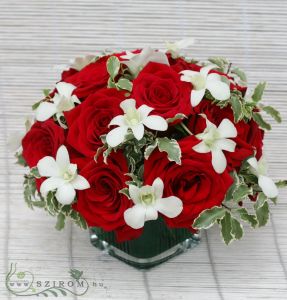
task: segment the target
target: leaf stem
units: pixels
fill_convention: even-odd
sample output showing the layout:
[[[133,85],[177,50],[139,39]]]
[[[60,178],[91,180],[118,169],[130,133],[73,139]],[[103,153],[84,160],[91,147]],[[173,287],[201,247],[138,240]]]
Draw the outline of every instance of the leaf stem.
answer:
[[[180,123],[181,127],[185,130],[184,131],[190,135],[194,135],[192,133],[183,122]]]

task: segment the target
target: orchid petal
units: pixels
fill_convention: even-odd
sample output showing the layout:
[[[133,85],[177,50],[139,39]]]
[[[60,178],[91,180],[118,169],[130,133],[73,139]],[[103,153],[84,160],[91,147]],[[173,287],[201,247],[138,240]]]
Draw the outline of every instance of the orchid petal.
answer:
[[[154,109],[146,105],[141,105],[138,109],[138,111],[140,114],[142,120],[146,118],[150,113],[150,112],[154,110]]]
[[[58,166],[62,171],[66,171],[70,164],[69,154],[67,149],[63,144],[62,147],[61,145],[57,151],[56,158],[56,162]]]
[[[61,175],[61,173],[59,167],[54,158],[50,156],[46,156],[38,161],[37,166],[39,173],[42,177],[57,177]]]
[[[267,173],[268,167],[267,165],[267,161],[266,161],[264,156],[262,156],[258,162],[258,173],[261,175],[265,175]]]
[[[163,181],[162,182],[161,178],[157,177],[153,182],[152,186],[154,190],[155,198],[157,199],[162,198],[164,186]]]
[[[221,81],[221,76],[219,74],[215,73],[210,73],[212,74],[208,74],[206,81],[207,82],[217,81]]]
[[[183,208],[183,204],[181,200],[177,197],[173,196],[169,196],[171,197],[157,199],[156,201],[155,208],[162,214],[170,218],[172,218],[176,217],[182,212]]]
[[[191,104],[194,107],[198,105],[202,100],[204,96],[205,92],[205,89],[199,90],[194,90],[194,88],[191,92],[191,98],[190,96]]]
[[[79,190],[84,190],[90,188],[90,184],[89,183],[86,179],[86,178],[80,175],[77,175],[76,178],[74,178],[71,182],[71,183],[74,188],[74,189]]]
[[[141,140],[143,138],[144,134],[144,128],[143,124],[137,124],[139,125],[132,126],[131,129],[133,133],[133,134],[137,140]]]
[[[220,132],[220,136],[223,138],[233,138],[237,136],[237,130],[233,123],[228,119],[223,119],[219,126],[218,127],[218,131]]]
[[[125,119],[123,115],[119,115],[115,117],[110,121],[110,122],[108,126],[116,125],[119,126],[126,126]]]
[[[200,74],[206,78],[208,74],[210,71],[211,70],[217,67],[216,65],[212,64],[205,66],[200,69]]]
[[[128,127],[126,126],[121,126],[123,127],[118,127],[114,129],[113,129],[108,133],[106,137],[106,141],[110,147],[115,147],[119,145],[124,141],[126,133],[127,133]]]
[[[71,97],[73,92],[76,88],[77,87],[69,83],[64,82],[60,82],[56,84],[56,88],[59,94],[65,96],[66,98],[70,98]]]
[[[247,160],[247,161],[253,169],[257,172],[258,172],[258,163],[255,157],[252,157]]]
[[[236,144],[237,143],[232,140],[228,139],[220,139],[216,141],[215,141],[214,145],[215,147],[226,151],[233,152],[235,151]]]
[[[45,121],[52,117],[57,111],[57,108],[55,104],[53,103],[45,102],[41,102],[39,106],[36,111],[36,119],[39,121]]]
[[[130,197],[133,201],[136,204],[140,202],[140,188],[132,184],[130,184],[129,187],[129,193]]]
[[[212,155],[212,165],[215,171],[219,174],[223,173],[226,168],[227,164],[227,161],[225,156],[221,149],[214,149],[211,151]]]
[[[75,190],[72,185],[73,184],[67,183],[65,183],[65,184],[59,187],[55,195],[59,203],[64,204],[62,205],[67,205],[71,204],[74,200],[76,194]]]
[[[230,95],[230,90],[229,86],[225,83],[221,81],[207,81],[206,83],[206,87],[210,92],[213,97],[218,100],[225,100],[229,99]]]
[[[145,221],[154,220],[156,220],[158,217],[158,213],[156,209],[152,206],[148,206],[147,208],[146,206],[145,217]]]
[[[209,148],[203,140],[202,142],[201,142],[194,146],[193,147],[192,149],[197,152],[200,153],[207,153],[211,151],[210,148],[210,146]]]
[[[120,104],[121,109],[126,113],[129,109],[136,109],[136,103],[135,99],[127,99],[123,101]]]
[[[59,177],[51,177],[49,178],[48,178],[41,184],[40,189],[40,193],[44,196],[46,196],[50,190],[51,191],[56,190],[58,188],[62,185],[65,184],[65,180]]]
[[[261,188],[264,194],[269,198],[276,198],[278,195],[278,189],[277,187],[271,178],[267,177],[268,176],[259,175],[258,182],[258,184]]]
[[[128,225],[134,229],[139,229],[143,227],[145,222],[145,217],[146,209],[142,205],[138,204],[128,209],[124,212],[124,219],[127,225]]]
[[[150,129],[154,130],[163,131],[167,130],[168,126],[168,125],[165,119],[159,116],[151,115],[153,116],[149,116],[142,121],[144,125]]]

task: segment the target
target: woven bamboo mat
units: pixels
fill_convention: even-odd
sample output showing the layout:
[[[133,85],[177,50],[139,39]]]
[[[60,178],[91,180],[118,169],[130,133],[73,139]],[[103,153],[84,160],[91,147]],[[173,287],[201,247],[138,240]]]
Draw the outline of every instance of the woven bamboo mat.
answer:
[[[19,269],[32,271],[41,280],[68,280],[70,267],[82,270],[87,278],[95,283],[84,296],[67,296],[62,299],[209,299],[287,299],[287,191],[281,191],[279,204],[273,208],[270,224],[255,232],[248,228],[244,239],[227,247],[222,244],[217,230],[213,229],[203,234],[202,243],[197,248],[147,272],[140,272],[98,251],[90,245],[87,233],[70,224],[60,234],[54,230],[54,219],[39,211],[32,212],[25,206],[22,194],[22,169],[14,164],[14,159],[6,145],[8,135],[23,128],[24,115],[31,115],[31,105],[40,98],[42,89],[52,87],[59,77],[59,70],[53,66],[66,64],[70,58],[108,48],[131,48],[150,44],[160,48],[165,40],[176,40],[186,37],[194,37],[198,42],[188,51],[193,57],[203,59],[209,56],[224,56],[247,71],[251,88],[262,79],[269,83],[265,96],[265,103],[271,104],[280,109],[284,122],[279,126],[272,122],[274,130],[266,136],[265,147],[270,164],[270,174],[275,179],[286,178],[287,160],[287,120],[287,59],[287,2],[282,0],[206,0],[129,0],[123,1],[113,0],[57,0],[0,0],[0,295],[0,299],[12,299],[16,297],[8,293],[5,287],[5,276],[11,262],[17,262]]]

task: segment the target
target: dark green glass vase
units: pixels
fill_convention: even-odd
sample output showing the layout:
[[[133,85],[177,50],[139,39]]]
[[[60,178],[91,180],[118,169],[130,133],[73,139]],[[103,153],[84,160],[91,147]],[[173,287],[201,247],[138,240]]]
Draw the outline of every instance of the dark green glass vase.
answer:
[[[97,227],[90,227],[90,233],[91,243],[96,247],[107,252],[111,255],[123,261],[128,264],[141,269],[153,267],[195,246],[200,242],[200,238],[198,234],[194,234],[186,229],[174,229],[168,228],[163,220],[160,218],[154,221],[149,221],[145,223],[144,229],[142,235],[136,239],[120,243],[116,241],[114,232],[107,232]]]

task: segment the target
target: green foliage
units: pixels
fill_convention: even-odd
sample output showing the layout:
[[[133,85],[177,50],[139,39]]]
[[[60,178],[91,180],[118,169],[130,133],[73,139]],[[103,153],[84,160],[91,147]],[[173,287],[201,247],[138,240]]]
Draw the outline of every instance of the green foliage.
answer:
[[[160,152],[166,152],[168,157],[168,160],[176,162],[177,164],[181,164],[181,149],[178,143],[175,139],[169,139],[166,137],[162,137],[164,138],[157,138],[158,148]]]
[[[244,84],[247,82],[247,78],[245,72],[237,67],[235,69],[234,67],[231,71],[231,73],[232,73],[236,75],[240,78],[241,82],[239,83]]]
[[[187,116],[181,113],[177,113],[173,118],[169,118],[166,120],[168,123],[172,123],[177,120],[181,120],[187,118]]]
[[[16,163],[24,167],[28,166],[27,165],[27,164],[23,156],[22,157],[22,153],[18,152],[15,154],[16,159]]]
[[[223,57],[211,57],[207,60],[213,64],[217,65],[219,70],[219,71],[224,72],[226,71],[226,69],[229,64],[229,62]]]
[[[283,188],[287,187],[287,180],[281,180],[275,183],[278,188]]]
[[[279,111],[278,111],[274,108],[271,106],[264,106],[262,109],[273,118],[276,122],[281,123],[282,121]]]
[[[268,130],[271,130],[271,125],[266,122],[261,115],[261,114],[257,112],[253,112],[252,116],[254,121],[258,124],[260,128]]]
[[[246,208],[239,208],[241,209],[237,209],[237,211],[239,214],[241,219],[249,224],[252,228],[256,228],[258,221],[257,223],[257,219],[255,215],[249,214]]]
[[[213,208],[204,210],[204,211],[199,214],[199,215],[194,221],[192,225],[193,228],[200,229],[207,229],[214,225],[217,220],[221,220],[225,215],[225,209],[222,207],[214,206]]]
[[[115,56],[111,56],[107,61],[107,70],[113,82],[115,78],[117,76],[120,69],[120,63],[119,59]]]
[[[266,86],[266,82],[262,82],[258,84],[255,88],[253,93],[251,97],[254,102],[257,103],[261,100]]]
[[[231,215],[230,213],[226,211],[224,216],[220,221],[221,231],[221,235],[226,245],[228,245],[234,238],[231,232],[232,232]]]
[[[115,85],[117,88],[131,92],[132,90],[133,85],[131,81],[126,78],[120,78],[118,82]]]
[[[269,205],[267,201],[265,201],[263,205],[259,207],[256,208],[256,215],[258,222],[258,226],[261,227],[266,225],[269,219]]]

